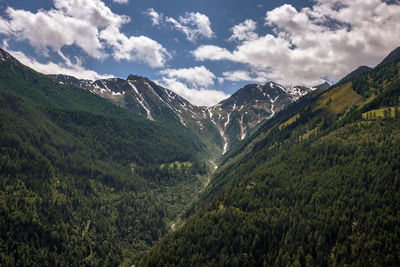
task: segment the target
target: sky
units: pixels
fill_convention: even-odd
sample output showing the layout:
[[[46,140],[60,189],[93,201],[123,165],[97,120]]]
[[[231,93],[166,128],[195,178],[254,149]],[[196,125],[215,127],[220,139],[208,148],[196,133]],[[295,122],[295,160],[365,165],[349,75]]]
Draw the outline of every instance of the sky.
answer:
[[[113,77],[125,78],[130,74],[146,77],[179,94],[194,104],[211,106],[226,98],[245,85],[251,83],[263,84],[272,81],[288,86],[300,85],[314,86],[326,81],[333,83],[361,65],[375,66],[391,51],[400,45],[400,0],[206,0],[34,0],[0,0],[0,47],[8,51],[25,65],[45,74],[67,74],[83,79],[97,79]]]

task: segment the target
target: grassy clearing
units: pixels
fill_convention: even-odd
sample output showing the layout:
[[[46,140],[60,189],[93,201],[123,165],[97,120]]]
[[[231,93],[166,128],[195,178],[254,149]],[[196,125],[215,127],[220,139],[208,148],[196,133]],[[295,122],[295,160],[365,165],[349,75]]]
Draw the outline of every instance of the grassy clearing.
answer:
[[[315,128],[310,130],[303,134],[304,135],[299,136],[299,140],[302,141],[307,139],[311,136],[309,135],[316,134],[318,131],[318,127]]]
[[[293,123],[299,118],[301,117],[299,116],[301,115],[297,114],[296,115],[292,117],[280,125],[279,126],[279,130],[281,130],[286,127]]]
[[[191,168],[193,164],[190,162],[181,162],[175,161],[175,162],[168,164],[161,164],[160,167],[161,170],[165,168],[166,167],[168,167],[169,170],[171,170],[175,168],[180,171],[183,168]]]
[[[394,118],[399,118],[400,112],[400,108],[398,107],[384,107],[386,108],[382,108],[369,111],[362,114],[362,118],[368,120],[379,118],[389,118],[387,117]]]
[[[336,114],[344,113],[345,111],[349,109],[354,105],[358,105],[363,103],[363,99],[361,95],[360,95],[352,89],[352,83],[350,82],[343,85],[330,90],[321,96],[317,103],[316,108],[315,106],[314,111],[319,110],[326,110],[331,113]]]

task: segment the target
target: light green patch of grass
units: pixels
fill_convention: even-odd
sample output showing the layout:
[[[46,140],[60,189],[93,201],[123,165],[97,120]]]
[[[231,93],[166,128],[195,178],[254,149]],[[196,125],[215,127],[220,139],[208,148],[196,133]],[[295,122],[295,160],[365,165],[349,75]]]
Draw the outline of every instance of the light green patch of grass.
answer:
[[[389,117],[394,118],[398,117],[400,112],[400,108],[398,107],[384,107],[386,108],[382,108],[369,111],[362,114],[362,118],[366,120],[370,120],[372,119]]]
[[[279,126],[279,130],[283,130],[281,129],[285,128],[296,121],[300,116],[301,115],[297,114],[295,115],[280,125]]]
[[[319,110],[326,110],[333,114],[338,114],[343,113],[347,110],[349,110],[352,106],[362,104],[363,102],[363,97],[356,92],[352,88],[352,83],[350,82],[340,86],[332,89],[322,95],[318,101],[314,111]]]

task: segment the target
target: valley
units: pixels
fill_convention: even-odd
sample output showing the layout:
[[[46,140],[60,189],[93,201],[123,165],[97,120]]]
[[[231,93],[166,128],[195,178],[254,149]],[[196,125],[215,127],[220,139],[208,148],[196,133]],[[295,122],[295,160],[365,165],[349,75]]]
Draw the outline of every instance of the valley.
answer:
[[[81,80],[65,75],[43,75],[23,65],[4,50],[0,50],[0,151],[0,197],[1,213],[0,262],[12,266],[46,265],[179,266],[283,266],[372,265],[395,265],[399,263],[398,217],[400,160],[399,155],[400,58],[391,56],[375,68],[360,68],[334,85],[325,84],[309,88],[299,86],[285,87],[273,82],[247,85],[216,105],[208,107],[194,105],[173,92],[144,77],[130,75],[125,79]]]

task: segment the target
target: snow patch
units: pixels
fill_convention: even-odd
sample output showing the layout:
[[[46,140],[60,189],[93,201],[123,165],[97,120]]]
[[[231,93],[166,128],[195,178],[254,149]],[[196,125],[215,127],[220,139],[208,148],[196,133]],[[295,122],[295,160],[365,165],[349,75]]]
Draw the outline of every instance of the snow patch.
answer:
[[[137,100],[142,106],[145,110],[147,114],[147,119],[154,121],[154,119],[151,114],[150,109],[150,108],[146,106],[147,104],[145,100],[141,94],[138,91],[134,84],[132,84],[129,80],[128,83],[131,87],[137,94],[136,98]]]
[[[229,113],[227,117],[227,120],[224,125],[224,126],[225,131],[230,121],[230,117],[231,113]]]
[[[242,114],[240,119],[239,122],[241,135],[241,139],[239,140],[244,140],[246,136],[246,128],[243,123],[243,114]]]

